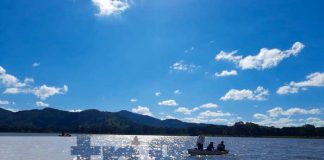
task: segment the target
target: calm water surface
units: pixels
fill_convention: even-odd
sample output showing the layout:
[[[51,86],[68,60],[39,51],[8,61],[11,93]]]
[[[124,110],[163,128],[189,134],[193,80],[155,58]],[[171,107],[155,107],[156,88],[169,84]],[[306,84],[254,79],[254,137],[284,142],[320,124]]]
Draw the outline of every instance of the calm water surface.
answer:
[[[324,140],[316,139],[295,139],[273,138],[244,138],[222,137],[206,137],[206,143],[212,141],[218,144],[221,140],[225,140],[226,148],[230,150],[229,155],[215,156],[203,156],[199,157],[187,155],[187,148],[194,148],[196,137],[184,136],[138,136],[140,145],[131,145],[134,136],[124,135],[81,135],[70,137],[58,137],[54,135],[35,134],[12,136],[14,134],[0,134],[0,160],[66,160],[89,159],[94,160],[127,159],[174,159],[203,160],[208,159],[231,160],[243,160],[258,159],[271,160],[275,159],[282,160],[290,159],[295,160],[303,160],[312,159],[317,160],[324,159]]]

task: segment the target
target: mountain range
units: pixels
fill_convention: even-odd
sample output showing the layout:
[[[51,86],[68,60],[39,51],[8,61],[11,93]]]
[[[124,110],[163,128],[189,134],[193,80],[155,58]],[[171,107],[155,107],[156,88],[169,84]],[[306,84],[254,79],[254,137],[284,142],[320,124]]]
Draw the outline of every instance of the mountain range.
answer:
[[[231,126],[222,125],[204,124],[189,123],[174,119],[170,119],[162,120],[148,116],[138,114],[124,110],[117,112],[112,112],[100,111],[93,109],[86,110],[79,112],[72,112],[60,110],[52,108],[45,108],[41,110],[36,109],[30,110],[26,110],[15,112],[10,111],[0,108],[0,132],[37,132],[56,133],[60,132],[79,133],[104,134],[152,134],[175,135],[196,135],[200,132],[210,135],[246,136],[289,136],[312,137],[324,137],[324,127],[316,127],[312,125],[306,125],[298,127],[289,127],[279,128],[263,126],[248,122],[238,122]]]

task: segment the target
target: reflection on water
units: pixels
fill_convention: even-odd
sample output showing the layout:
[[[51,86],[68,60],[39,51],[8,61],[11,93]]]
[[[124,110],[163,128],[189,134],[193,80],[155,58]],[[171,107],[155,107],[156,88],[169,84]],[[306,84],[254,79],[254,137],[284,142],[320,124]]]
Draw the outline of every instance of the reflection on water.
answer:
[[[80,135],[75,137],[38,136],[0,136],[0,151],[1,159],[16,160],[58,160],[56,159],[65,160],[110,160],[133,159],[157,159],[169,160],[174,159],[203,160],[210,159],[231,160],[242,159],[246,160],[253,159],[306,159],[323,159],[324,155],[324,140],[308,139],[292,139],[260,138],[249,138],[211,137],[206,137],[206,144],[211,141],[217,143],[222,140],[224,140],[227,148],[231,151],[228,155],[214,156],[191,156],[187,154],[187,148],[195,148],[195,141],[196,137],[182,136],[138,136],[138,143],[134,144],[134,136],[116,135]]]

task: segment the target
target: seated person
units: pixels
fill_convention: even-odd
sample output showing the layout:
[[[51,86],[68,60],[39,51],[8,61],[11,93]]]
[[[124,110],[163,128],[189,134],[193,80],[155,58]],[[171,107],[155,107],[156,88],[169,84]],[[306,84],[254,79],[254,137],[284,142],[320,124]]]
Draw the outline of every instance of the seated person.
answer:
[[[225,151],[225,146],[223,141],[222,140],[220,144],[218,144],[217,149],[219,151]]]
[[[207,146],[207,151],[211,151],[215,149],[214,148],[213,142],[209,142],[211,143]]]

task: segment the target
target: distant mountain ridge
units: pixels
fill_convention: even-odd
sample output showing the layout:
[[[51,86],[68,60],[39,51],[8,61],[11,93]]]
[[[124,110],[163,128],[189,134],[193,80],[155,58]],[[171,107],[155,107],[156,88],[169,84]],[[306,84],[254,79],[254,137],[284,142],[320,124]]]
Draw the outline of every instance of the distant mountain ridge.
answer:
[[[201,131],[209,135],[245,136],[287,136],[310,137],[324,137],[324,127],[315,127],[312,125],[306,125],[298,127],[289,127],[279,128],[262,126],[252,123],[237,122],[233,126],[206,124],[189,123],[174,119],[161,120],[153,117],[142,115],[123,110],[118,112],[112,112],[100,111],[93,109],[86,110],[79,112],[72,112],[64,111],[52,108],[45,108],[41,110],[34,109],[15,112],[10,111],[0,108],[0,132],[57,132],[81,133],[102,134],[147,134],[154,135],[158,134],[169,135],[196,135]]]
[[[0,131],[11,131],[34,132],[36,131],[41,132],[45,131],[52,132],[59,132],[64,131],[73,132],[77,132],[112,133],[117,132],[127,133],[128,131],[137,130],[140,128],[183,128],[196,125],[192,123],[188,123],[173,119],[162,120],[151,117],[130,112],[125,110],[113,113],[114,112],[104,112],[93,109],[86,110],[79,112],[72,112],[64,111],[52,108],[45,108],[41,110],[28,110],[13,112],[4,109],[0,109]]]

